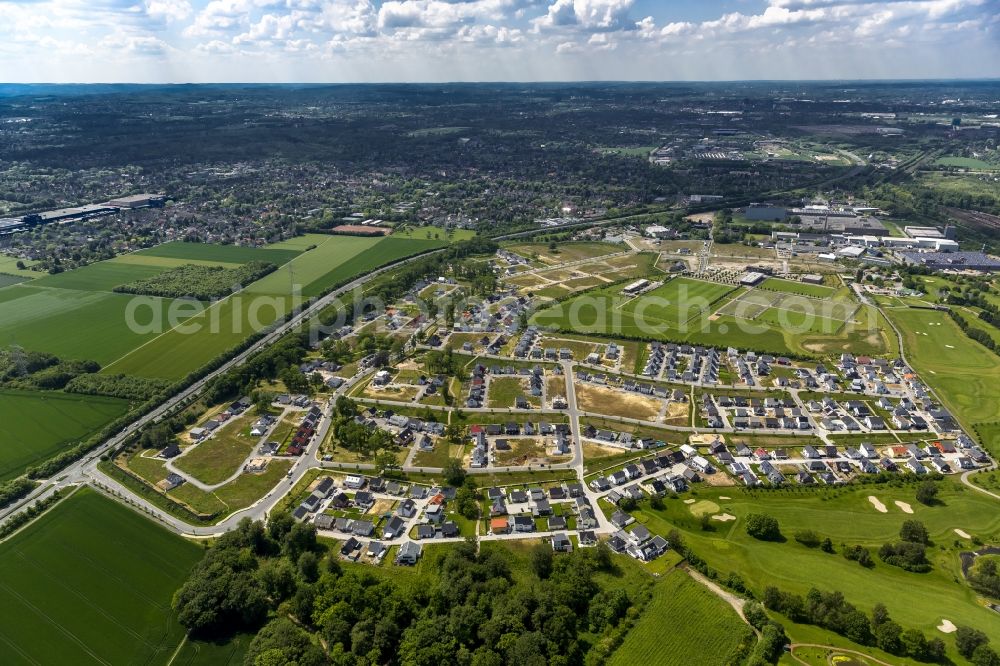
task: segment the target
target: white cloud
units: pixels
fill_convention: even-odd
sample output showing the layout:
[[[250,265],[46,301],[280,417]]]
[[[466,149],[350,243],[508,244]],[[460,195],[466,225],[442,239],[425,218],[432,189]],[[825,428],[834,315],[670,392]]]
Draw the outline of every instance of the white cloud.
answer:
[[[175,22],[183,20],[189,17],[193,11],[191,4],[188,0],[146,0],[145,6],[145,10],[148,15],[153,18],[162,18],[166,20]]]
[[[538,29],[554,29],[572,27],[587,31],[599,30],[603,31],[629,29],[635,26],[629,19],[629,12],[635,0],[556,0],[549,7],[545,15],[535,20],[535,24]]]

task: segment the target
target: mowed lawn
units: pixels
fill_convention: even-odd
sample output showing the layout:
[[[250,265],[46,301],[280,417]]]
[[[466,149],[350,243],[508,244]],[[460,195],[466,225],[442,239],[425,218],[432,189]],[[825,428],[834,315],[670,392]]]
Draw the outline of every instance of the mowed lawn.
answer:
[[[32,664],[166,664],[185,634],[170,606],[172,596],[203,551],[134,512],[86,488],[72,496],[0,546],[0,663],[7,665]]]
[[[653,596],[635,626],[629,631],[621,645],[608,659],[609,666],[633,666],[637,664],[664,666],[687,666],[695,664],[728,664],[744,643],[753,644],[753,632],[728,604],[681,570],[673,570],[653,587]]]
[[[923,381],[936,390],[937,395],[964,425],[970,428],[976,423],[997,421],[1000,414],[1000,358],[978,343],[966,337],[946,312],[918,309],[887,309],[886,314],[903,334],[906,357],[920,374]],[[994,454],[1000,450],[994,447]]]
[[[0,482],[19,475],[25,468],[48,458],[57,453],[65,446],[88,436],[127,411],[128,405],[126,401],[113,398],[67,394],[59,392],[42,392],[11,390],[0,390]]]
[[[18,285],[0,290],[0,346],[19,345],[29,350],[47,352],[66,359],[94,360],[103,365],[107,364],[157,336],[159,331],[130,327],[128,319],[131,304],[142,303],[141,307],[134,309],[134,319],[138,324],[147,325],[156,317],[166,322],[171,300],[141,297],[142,301],[134,301],[132,296],[102,292],[85,292],[69,289],[40,288],[26,285]]]
[[[728,294],[735,290],[732,286],[686,278],[674,278],[660,287],[629,301],[621,308],[623,313],[636,318],[665,323],[673,328],[677,328],[686,322],[699,317],[704,313],[718,309],[716,304]]]
[[[817,298],[827,298],[833,295],[836,290],[827,286],[794,281],[777,278],[769,278],[760,283],[760,288],[767,290],[783,292],[802,295]]]
[[[787,490],[751,493],[739,488],[699,488],[697,499],[715,502],[719,512],[736,516],[735,522],[712,522],[713,531],[703,531],[697,518],[682,500],[668,500],[660,512],[645,506],[631,513],[654,533],[666,534],[676,526],[695,553],[721,573],[738,572],[758,596],[768,584],[803,595],[812,587],[844,593],[845,598],[869,613],[876,603],[883,602],[897,622],[908,628],[918,628],[931,636],[942,619],[982,629],[996,642],[1000,640],[1000,626],[994,613],[977,603],[976,595],[961,579],[955,529],[961,529],[989,544],[1000,535],[1000,518],[996,501],[950,479],[941,483],[940,504],[928,507],[915,502],[915,486],[891,487],[887,485],[837,489]],[[897,540],[900,527],[907,518],[923,521],[934,544],[927,552],[934,568],[929,573],[917,574],[884,564],[876,557],[879,545]],[[786,543],[756,541],[745,533],[744,518],[750,513],[765,513],[777,518]],[[793,538],[796,531],[808,529],[831,539],[837,552],[830,554],[798,544]],[[868,546],[876,563],[870,570],[842,557],[843,544]],[[867,498],[873,495],[887,507],[887,513],[878,512]],[[896,500],[909,504],[914,513],[908,514],[895,504]],[[961,547],[973,547],[970,540]]]

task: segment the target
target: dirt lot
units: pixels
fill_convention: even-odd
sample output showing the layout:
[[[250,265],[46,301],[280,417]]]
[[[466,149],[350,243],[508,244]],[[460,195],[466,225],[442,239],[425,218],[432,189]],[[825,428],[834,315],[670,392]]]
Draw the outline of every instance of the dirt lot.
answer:
[[[392,510],[393,506],[395,505],[395,501],[390,499],[381,499],[376,501],[374,505],[369,509],[368,513],[369,515],[378,516],[382,515]]]
[[[589,412],[643,420],[654,421],[658,415],[663,402],[659,399],[637,394],[628,393],[609,388],[581,384],[576,387],[577,401],[580,409]]]

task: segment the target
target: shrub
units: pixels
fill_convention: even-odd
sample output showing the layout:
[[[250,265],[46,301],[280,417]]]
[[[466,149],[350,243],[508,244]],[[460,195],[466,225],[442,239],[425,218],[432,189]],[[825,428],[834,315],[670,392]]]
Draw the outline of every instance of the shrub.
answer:
[[[766,514],[761,514],[755,513],[747,515],[745,527],[747,534],[757,539],[767,541],[779,541],[782,537],[778,521],[773,517]]]

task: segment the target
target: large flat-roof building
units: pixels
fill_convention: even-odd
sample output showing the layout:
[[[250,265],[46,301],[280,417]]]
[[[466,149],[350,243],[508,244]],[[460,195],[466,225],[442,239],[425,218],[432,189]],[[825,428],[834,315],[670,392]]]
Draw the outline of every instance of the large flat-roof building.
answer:
[[[770,221],[777,222],[784,221],[788,216],[788,209],[782,206],[752,203],[744,209],[743,216],[746,220],[761,221]]]
[[[144,194],[129,195],[113,199],[107,202],[107,205],[122,208],[132,209],[137,208],[162,206],[166,201],[166,194],[156,194],[142,193]]]
[[[829,234],[870,235],[877,236],[889,236],[889,231],[882,222],[872,217],[860,217],[851,213],[829,212],[818,214],[806,210],[801,211],[792,211],[794,215],[798,215],[802,221],[796,226],[806,232]]]
[[[896,254],[906,263],[923,266],[935,270],[953,270],[957,271],[966,270],[989,272],[995,272],[1000,271],[1000,260],[980,252],[900,252]]]

